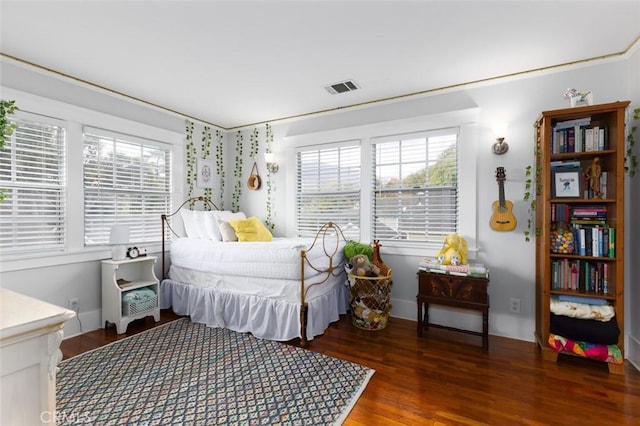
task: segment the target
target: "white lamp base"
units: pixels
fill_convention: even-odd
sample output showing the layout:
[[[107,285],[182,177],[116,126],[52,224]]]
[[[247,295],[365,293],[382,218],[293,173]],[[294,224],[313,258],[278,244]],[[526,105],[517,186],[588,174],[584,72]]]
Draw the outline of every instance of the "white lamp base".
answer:
[[[115,261],[124,260],[126,257],[126,246],[122,245],[117,245],[119,246],[113,246],[112,249],[112,260],[117,260]]]

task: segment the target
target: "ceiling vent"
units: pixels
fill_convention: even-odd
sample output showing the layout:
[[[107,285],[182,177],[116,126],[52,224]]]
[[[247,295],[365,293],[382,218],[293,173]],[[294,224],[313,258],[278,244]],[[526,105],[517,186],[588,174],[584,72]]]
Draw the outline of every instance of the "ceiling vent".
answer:
[[[354,91],[359,89],[359,86],[355,82],[351,80],[340,82],[329,85],[324,88],[331,94],[336,94]]]

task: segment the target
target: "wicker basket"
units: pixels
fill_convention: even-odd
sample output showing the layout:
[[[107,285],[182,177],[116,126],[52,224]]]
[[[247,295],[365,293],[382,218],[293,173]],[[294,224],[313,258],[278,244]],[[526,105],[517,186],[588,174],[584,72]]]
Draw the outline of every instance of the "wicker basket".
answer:
[[[380,330],[386,327],[391,309],[391,301],[392,273],[390,269],[388,276],[376,277],[364,277],[348,274],[349,279],[351,316],[353,325],[361,329],[370,330]]]
[[[123,301],[122,304],[122,316],[130,316],[150,311],[158,307],[158,296],[153,297],[145,300],[138,300],[129,302]]]

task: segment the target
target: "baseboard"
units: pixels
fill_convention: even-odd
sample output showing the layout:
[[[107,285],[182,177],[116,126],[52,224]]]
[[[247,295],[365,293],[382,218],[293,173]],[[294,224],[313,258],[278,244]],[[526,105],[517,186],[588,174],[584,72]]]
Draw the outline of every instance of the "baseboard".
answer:
[[[507,313],[495,312],[490,311],[489,320],[489,334],[497,336],[526,341],[533,342],[535,325],[533,318],[525,318],[521,316]],[[482,331],[482,313],[463,309],[432,305],[429,310],[429,321],[435,324],[446,325],[452,327],[479,332]],[[417,302],[397,299],[392,299],[391,317],[409,320],[413,321],[417,321]]]
[[[640,371],[640,340],[639,340],[633,336],[628,335],[628,341],[626,353],[626,358],[628,362],[636,368],[636,370]]]
[[[101,322],[101,310],[94,310],[96,311],[84,312],[80,312],[77,317],[75,317],[64,324],[64,339],[80,335],[81,334],[98,329],[102,327]]]

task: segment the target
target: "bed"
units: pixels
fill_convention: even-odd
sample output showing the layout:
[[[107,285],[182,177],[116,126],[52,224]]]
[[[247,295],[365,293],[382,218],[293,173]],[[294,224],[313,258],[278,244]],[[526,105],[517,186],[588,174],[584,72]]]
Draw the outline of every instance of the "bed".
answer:
[[[348,299],[343,250],[346,240],[339,226],[331,222],[324,224],[313,238],[274,238],[270,241],[244,241],[238,228],[241,241],[230,241],[228,222],[238,226],[256,218],[242,218],[245,214],[220,211],[208,198],[197,197],[186,200],[174,213],[162,215],[162,265],[163,277],[160,287],[160,304],[163,309],[171,308],[177,315],[189,315],[193,321],[212,327],[223,327],[239,332],[249,332],[259,338],[280,341],[289,341],[299,337],[301,346],[306,347],[314,337],[324,333],[329,324],[339,319],[339,315],[347,313]],[[165,231],[168,226],[173,236],[169,253],[171,264],[168,270],[165,264]],[[171,218],[178,214],[182,215],[186,236],[180,236],[174,230]],[[192,209],[199,203],[204,203],[204,210]]]

